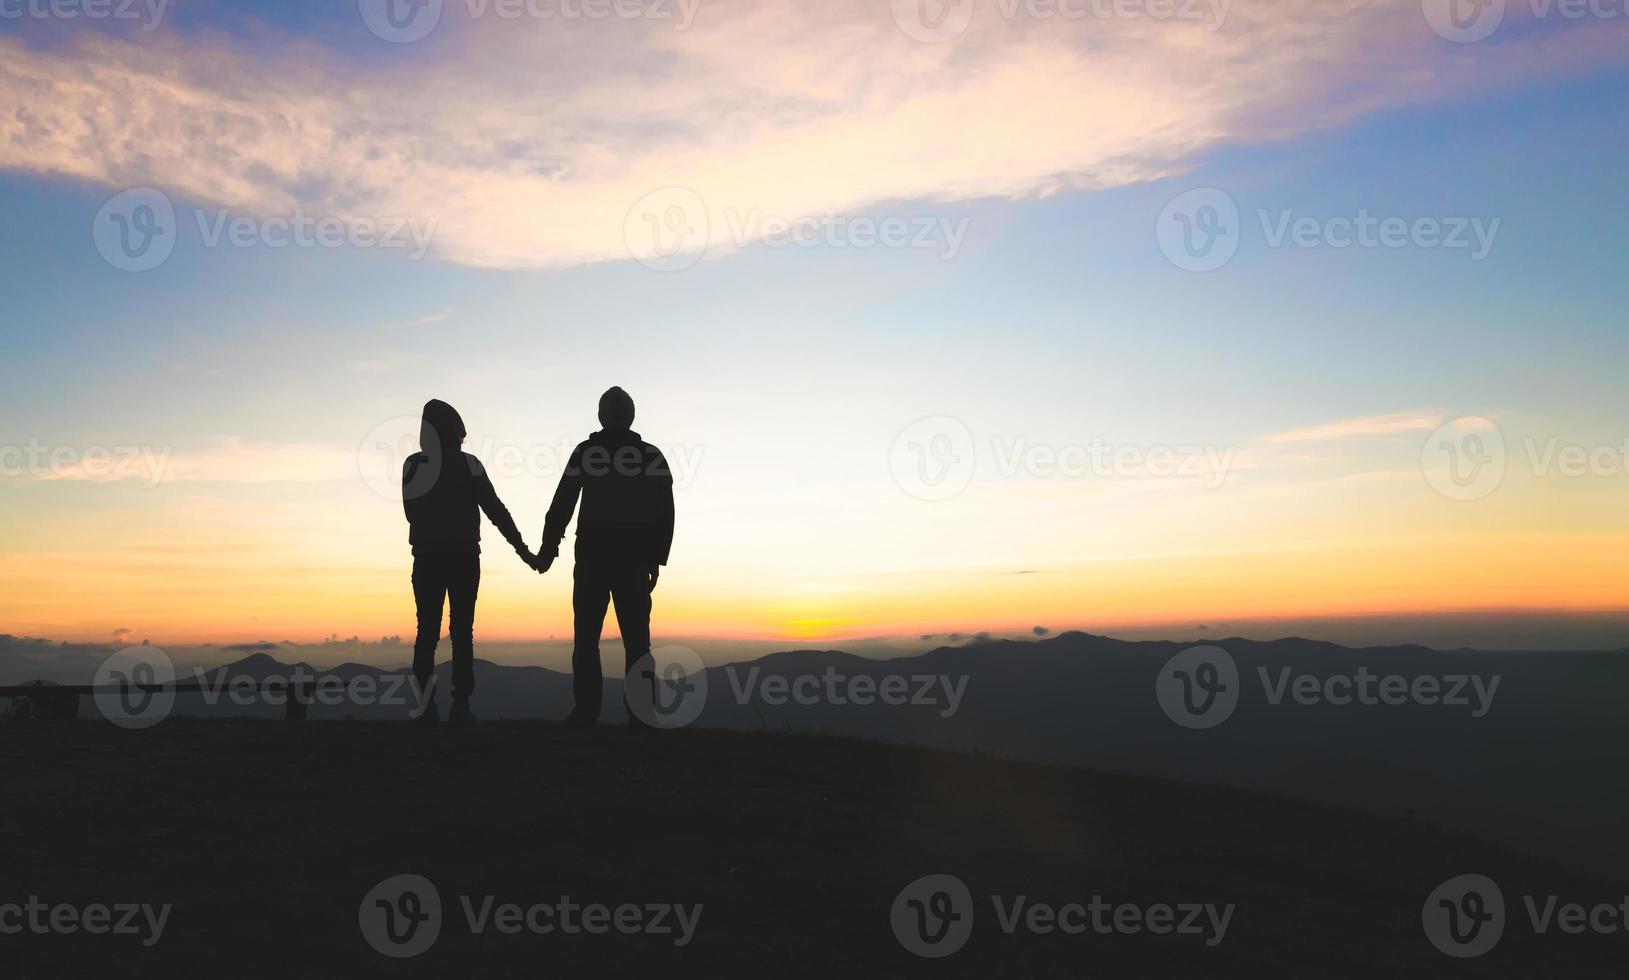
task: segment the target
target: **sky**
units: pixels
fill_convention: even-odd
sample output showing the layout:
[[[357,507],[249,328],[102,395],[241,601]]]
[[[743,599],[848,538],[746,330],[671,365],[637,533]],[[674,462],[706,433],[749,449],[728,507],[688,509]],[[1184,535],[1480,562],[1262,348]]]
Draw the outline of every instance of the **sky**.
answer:
[[[636,428],[676,465],[678,529],[654,608],[657,634],[831,644],[854,638],[1114,627],[1146,636],[1220,622],[1419,621],[1560,623],[1629,610],[1629,395],[1625,394],[1629,19],[1622,4],[1505,3],[1496,23],[1446,19],[1436,1],[1143,3],[661,0],[450,0],[411,5],[193,1],[59,6],[0,1],[0,528],[0,633],[82,642],[227,643],[411,633],[410,552],[395,479],[427,398],[457,406],[500,494],[535,547],[564,454],[594,428],[598,393],[617,383],[637,400]],[[488,526],[477,640],[526,642],[570,633],[569,566],[537,578]]]

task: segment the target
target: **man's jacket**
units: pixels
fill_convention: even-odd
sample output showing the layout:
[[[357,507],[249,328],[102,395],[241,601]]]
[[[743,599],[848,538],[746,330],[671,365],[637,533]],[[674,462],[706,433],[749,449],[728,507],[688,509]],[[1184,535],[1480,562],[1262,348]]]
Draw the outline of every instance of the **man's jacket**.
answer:
[[[673,479],[666,460],[656,447],[642,441],[638,433],[624,429],[606,429],[596,432],[576,447],[566,465],[547,515],[542,554],[555,555],[581,498],[577,535],[579,555],[587,548],[602,560],[630,561],[645,565],[666,565],[674,532]]]

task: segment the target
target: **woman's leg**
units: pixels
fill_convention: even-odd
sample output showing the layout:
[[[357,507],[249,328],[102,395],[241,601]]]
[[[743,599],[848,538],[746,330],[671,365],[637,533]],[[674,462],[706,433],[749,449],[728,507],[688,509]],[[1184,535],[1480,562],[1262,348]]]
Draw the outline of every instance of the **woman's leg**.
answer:
[[[453,699],[455,704],[465,704],[474,691],[475,685],[473,666],[473,628],[480,578],[480,555],[454,555],[447,584],[450,602],[449,631],[452,650],[452,679]]]
[[[414,557],[412,582],[416,608],[417,632],[414,648],[413,671],[421,702],[427,703],[433,700],[434,692],[431,686],[434,678],[435,654],[440,638],[440,630],[447,585],[443,556],[425,555]]]

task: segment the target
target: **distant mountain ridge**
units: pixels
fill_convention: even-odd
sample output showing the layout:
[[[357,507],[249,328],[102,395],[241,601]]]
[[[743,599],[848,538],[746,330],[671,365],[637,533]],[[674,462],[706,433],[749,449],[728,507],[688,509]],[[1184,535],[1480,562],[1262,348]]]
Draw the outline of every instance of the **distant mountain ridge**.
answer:
[[[1201,731],[1182,726],[1165,712],[1156,694],[1166,662],[1196,644],[1168,641],[1123,641],[1079,631],[1039,640],[990,640],[889,659],[862,658],[839,650],[792,650],[706,670],[705,704],[693,724],[701,728],[820,732],[1202,783],[1222,784],[1387,815],[1413,814],[1583,868],[1629,879],[1629,841],[1620,832],[1619,817],[1629,806],[1629,716],[1621,702],[1629,683],[1629,657],[1617,652],[1550,654],[1452,652],[1411,645],[1357,649],[1299,637],[1259,642],[1230,636],[1203,644],[1225,649],[1237,665],[1238,705],[1225,722]],[[508,666],[477,660],[475,708],[483,718],[562,718],[571,708],[571,675],[539,666]],[[1484,714],[1474,716],[1475,705],[1329,703],[1323,685],[1360,674],[1394,677],[1400,686],[1442,678],[1473,678],[1492,688]],[[350,663],[309,673],[375,687],[375,700],[312,705],[311,720],[406,718],[413,702],[406,669]],[[281,705],[235,703],[229,698],[184,694],[174,708],[179,715],[280,717]],[[302,669],[259,652],[205,674],[206,679],[274,676]],[[618,643],[606,643],[606,722],[623,720]],[[1317,704],[1298,701],[1295,685],[1318,692]],[[447,690],[450,664],[436,670],[441,691]],[[392,683],[396,697],[383,705],[377,693]],[[884,703],[883,686],[906,702]]]

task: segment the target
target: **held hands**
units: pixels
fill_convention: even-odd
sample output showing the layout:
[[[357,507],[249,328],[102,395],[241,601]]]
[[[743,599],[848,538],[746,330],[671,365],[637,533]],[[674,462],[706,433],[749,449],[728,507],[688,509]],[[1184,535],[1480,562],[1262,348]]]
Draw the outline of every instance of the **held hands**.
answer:
[[[648,588],[650,592],[654,592],[660,575],[660,565],[653,565],[649,567],[648,578]]]
[[[545,574],[552,566],[556,555],[552,553],[540,553],[534,556],[532,555],[527,555],[527,563],[531,567],[539,574]]]
[[[527,566],[540,574],[546,571],[552,562],[552,557],[546,558],[541,555],[535,555],[528,549],[523,546],[516,549],[518,555]]]

